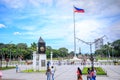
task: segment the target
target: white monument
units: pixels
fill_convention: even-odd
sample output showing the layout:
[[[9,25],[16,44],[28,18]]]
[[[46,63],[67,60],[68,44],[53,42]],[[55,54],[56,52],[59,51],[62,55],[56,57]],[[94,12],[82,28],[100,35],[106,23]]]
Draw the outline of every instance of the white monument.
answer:
[[[46,57],[46,53],[45,55],[46,48],[44,40],[40,37],[38,42],[38,46],[37,50],[39,50],[37,52],[33,52],[33,69],[34,71],[39,70],[39,71],[42,70],[46,70],[47,66]]]
[[[46,54],[39,54],[39,70],[46,70],[47,65],[46,58]]]

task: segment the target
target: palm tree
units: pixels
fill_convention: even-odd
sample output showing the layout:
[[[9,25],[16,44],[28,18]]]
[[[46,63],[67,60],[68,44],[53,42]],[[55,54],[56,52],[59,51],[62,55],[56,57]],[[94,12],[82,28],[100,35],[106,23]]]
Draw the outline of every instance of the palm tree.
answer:
[[[37,47],[37,45],[34,41],[32,44],[31,42],[31,47],[32,51],[36,51]]]

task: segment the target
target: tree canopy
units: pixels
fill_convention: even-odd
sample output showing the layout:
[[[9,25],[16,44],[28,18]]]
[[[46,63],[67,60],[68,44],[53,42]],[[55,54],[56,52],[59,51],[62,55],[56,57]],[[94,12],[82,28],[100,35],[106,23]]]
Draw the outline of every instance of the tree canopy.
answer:
[[[120,39],[118,40],[117,40],[111,43],[106,43],[108,44],[103,45],[101,49],[95,51],[95,54],[108,57],[120,57]]]
[[[33,42],[29,48],[26,43],[10,44],[8,44],[0,43],[0,58],[2,57],[4,59],[9,58],[9,59],[11,58],[13,60],[18,60],[20,58],[25,60],[26,59],[32,59],[32,57],[33,51],[37,51],[37,43]],[[120,39],[115,41],[114,42],[103,45],[101,49],[95,51],[95,55],[100,55],[106,57],[112,56],[113,57],[120,57]],[[69,52],[68,53],[68,49],[64,47],[62,47],[58,49],[54,49],[50,46],[46,46],[46,50],[47,58],[50,58],[50,54],[53,53],[53,58],[58,58],[62,57],[60,58],[65,58],[69,56],[69,57],[74,55],[74,52],[73,51]]]

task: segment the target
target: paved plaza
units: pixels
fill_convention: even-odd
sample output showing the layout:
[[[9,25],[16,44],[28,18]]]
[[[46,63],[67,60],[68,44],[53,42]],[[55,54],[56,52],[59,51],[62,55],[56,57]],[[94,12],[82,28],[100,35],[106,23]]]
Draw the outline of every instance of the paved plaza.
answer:
[[[16,74],[15,69],[10,69],[12,70],[6,70],[2,71],[3,73],[3,75],[2,80],[47,80],[46,77],[45,73],[20,73],[22,72],[17,73]],[[56,66],[55,79],[56,80],[77,80],[76,73],[77,67],[80,67],[82,70],[83,66],[75,65],[62,65],[60,66]],[[116,65],[118,66],[110,65],[104,65],[100,66],[104,68],[103,69],[107,72],[107,76],[97,76],[97,78],[95,79],[100,80],[120,80],[120,66]],[[87,80],[86,77],[86,75],[81,76],[83,77],[83,80]],[[25,68],[24,66],[23,68]]]

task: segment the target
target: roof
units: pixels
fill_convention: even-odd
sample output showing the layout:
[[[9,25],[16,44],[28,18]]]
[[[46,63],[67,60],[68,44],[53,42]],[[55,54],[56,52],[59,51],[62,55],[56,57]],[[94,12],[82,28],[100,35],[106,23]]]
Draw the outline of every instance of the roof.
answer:
[[[38,42],[43,43],[45,43],[43,39],[40,37],[38,41]]]

